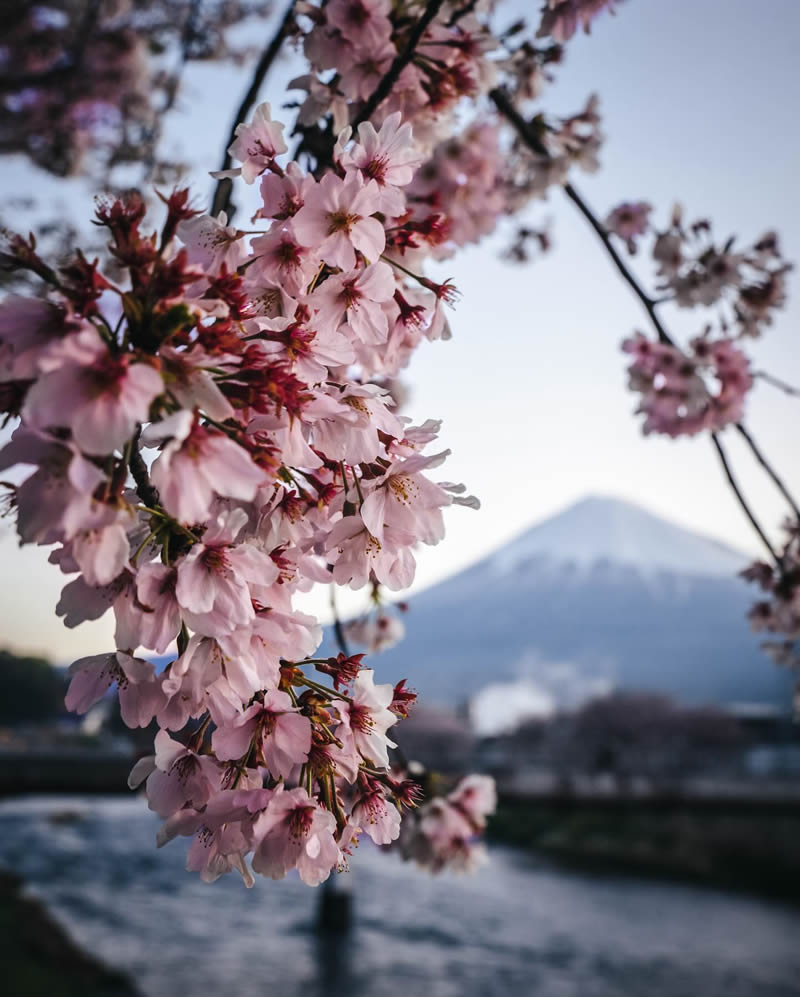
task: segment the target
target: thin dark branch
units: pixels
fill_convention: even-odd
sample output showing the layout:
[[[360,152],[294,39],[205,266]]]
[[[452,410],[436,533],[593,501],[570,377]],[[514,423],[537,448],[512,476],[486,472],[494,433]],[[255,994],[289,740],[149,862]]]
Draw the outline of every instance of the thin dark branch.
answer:
[[[427,29],[438,13],[443,4],[443,0],[428,0],[425,11],[411,30],[405,47],[395,58],[390,67],[358,114],[352,122],[354,131],[359,124],[370,119],[372,115],[378,107],[388,96],[403,70],[412,60],[417,47]]]
[[[763,454],[748,430],[743,423],[736,423],[736,429],[745,441],[756,459],[773,482],[790,506],[796,518],[800,523],[800,508],[786,485]]]
[[[765,371],[755,371],[753,376],[762,380],[766,383],[788,395],[794,397],[800,397],[800,389],[797,388]]]
[[[584,199],[571,184],[564,184],[565,193],[592,227],[608,253],[620,274],[633,291],[646,311],[661,342],[674,346],[675,342],[665,328],[655,310],[657,302],[647,295],[612,243],[608,233]],[[495,88],[489,95],[501,115],[506,118],[529,149],[537,155],[549,157],[549,152],[534,129],[519,112],[503,89]],[[736,481],[724,450],[717,434],[712,432],[712,440],[728,481],[740,505],[757,534],[780,568],[780,561],[762,528],[749,507]],[[756,459],[769,476],[800,520],[800,509],[785,484],[764,456],[743,423],[737,423],[736,428],[747,444]]]
[[[564,188],[565,195],[573,202],[589,223],[602,242],[620,274],[629,285],[647,313],[656,331],[660,342],[675,346],[674,342],[667,332],[656,313],[654,300],[646,294],[614,246],[607,231],[598,220],[584,200],[571,183],[565,183]]]
[[[713,431],[711,438],[729,483],[743,511],[779,569],[781,568],[781,561],[754,515],[743,495],[734,476],[718,434]]]
[[[137,492],[144,505],[154,509],[159,505],[160,499],[158,491],[153,485],[150,479],[147,467],[141,455],[139,448],[139,441],[141,434],[141,426],[133,438],[129,463],[131,474],[136,484]]]
[[[661,342],[671,345],[675,344],[661,322],[655,310],[655,301],[645,292],[612,243],[609,234],[584,199],[570,182],[564,185],[564,193],[575,205],[598,236],[621,276],[633,291],[647,313]],[[535,153],[549,158],[550,154],[538,135],[514,106],[507,94],[501,88],[495,88],[488,94],[498,110],[512,125],[522,141]]]
[[[220,170],[230,169],[232,161],[228,149],[235,139],[237,126],[247,118],[258,97],[259,92],[269,70],[280,50],[292,24],[294,16],[295,0],[290,0],[283,17],[271,40],[261,56],[254,70],[249,87],[234,115]],[[217,182],[213,193],[211,214],[215,217],[221,211],[225,211],[230,220],[233,214],[233,207],[231,202],[232,184],[231,179],[223,178]]]
[[[459,20],[474,12],[478,4],[479,0],[467,0],[461,8],[455,9],[446,25],[452,27],[457,24]]]
[[[165,98],[162,106],[157,113],[143,140],[147,147],[147,152],[143,162],[145,179],[150,179],[157,164],[157,148],[162,132],[166,115],[173,109],[180,89],[183,73],[190,56],[192,46],[197,38],[197,24],[202,6],[202,0],[192,0],[181,31],[179,62],[174,72],[167,82]]]

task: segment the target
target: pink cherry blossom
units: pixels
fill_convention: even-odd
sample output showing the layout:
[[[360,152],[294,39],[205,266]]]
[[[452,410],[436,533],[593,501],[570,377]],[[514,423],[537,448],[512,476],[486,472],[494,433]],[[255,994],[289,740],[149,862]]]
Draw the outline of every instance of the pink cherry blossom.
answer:
[[[236,129],[236,138],[228,151],[232,158],[242,163],[239,171],[225,171],[226,175],[235,175],[239,172],[244,181],[250,184],[269,167],[277,156],[287,151],[287,146],[283,137],[283,123],[272,121],[270,103],[262,103],[255,109],[252,122],[248,124],[239,124]]]
[[[372,669],[362,669],[353,684],[352,696],[350,702],[343,702],[339,708],[345,722],[352,731],[357,749],[365,759],[387,768],[389,764],[387,748],[396,746],[386,735],[386,731],[397,722],[397,717],[389,708],[393,698],[393,687],[389,684],[375,686],[374,681],[374,673]]]
[[[385,119],[378,132],[370,122],[360,123],[358,130],[358,141],[350,149],[344,148],[348,132],[344,132],[337,143],[339,150],[339,161],[346,171],[358,171],[365,181],[374,180],[381,189],[382,198],[380,211],[391,216],[401,215],[405,207],[405,198],[399,189],[409,184],[423,160],[419,149],[414,145],[410,123],[401,124],[401,115],[396,111]]]
[[[201,215],[181,223],[178,229],[178,235],[188,252],[189,262],[199,265],[206,274],[217,274],[224,266],[229,271],[235,271],[247,256],[247,249],[237,228],[228,225],[225,213],[221,212],[215,220],[209,216]]]
[[[301,245],[312,247],[325,262],[348,271],[356,266],[356,249],[370,262],[377,261],[385,248],[385,234],[382,224],[371,216],[380,209],[380,189],[373,179],[364,184],[360,175],[352,175],[343,180],[327,172],[316,186],[307,191],[305,203],[293,218],[294,231]]]
[[[160,729],[155,739],[155,767],[147,779],[146,790],[149,807],[161,816],[166,817],[188,806],[198,809],[205,805],[211,796],[219,787],[221,775],[220,767],[211,757],[200,755],[170,737],[166,731]]]
[[[70,666],[70,673],[72,677],[65,701],[67,709],[81,713],[87,712],[90,707],[101,700],[113,683],[117,683],[122,717],[128,727],[147,727],[163,703],[163,696],[159,684],[155,681],[153,664],[120,651],[112,653],[91,656],[79,659]]]
[[[647,231],[650,213],[652,209],[651,205],[645,202],[624,202],[613,209],[607,217],[605,223],[607,229],[625,241],[629,252],[634,253],[636,249],[636,239],[641,236]]]
[[[373,49],[390,37],[392,26],[388,16],[391,11],[390,0],[330,0],[325,9],[325,13],[328,23],[339,30],[344,38],[352,44],[365,49]]]
[[[307,760],[311,744],[311,724],[292,703],[287,693],[276,690],[267,692],[262,702],[253,704],[240,716],[232,726],[219,728],[214,732],[213,745],[216,755],[222,760],[243,758],[252,744],[261,753],[268,769],[275,778],[287,777],[294,766]]]
[[[338,850],[333,834],[336,824],[333,815],[324,810],[301,787],[290,790],[280,790],[275,793],[266,810],[256,821],[255,834],[258,842],[252,861],[254,871],[274,879],[282,879],[291,869],[296,868],[301,879],[308,885],[315,886],[327,879],[338,858]]]
[[[31,465],[37,469],[16,487],[17,514],[17,528],[21,541],[29,543],[51,543],[72,538],[82,526],[90,524],[95,518],[94,493],[105,479],[103,472],[94,464],[82,456],[74,444],[43,432],[29,430],[23,425],[16,429],[10,441],[0,451],[0,472],[18,464]]]
[[[180,410],[160,423],[151,425],[142,436],[146,445],[161,439],[170,439],[152,466],[152,478],[167,511],[184,523],[201,522],[208,518],[215,494],[248,501],[253,499],[259,486],[264,480],[264,472],[254,464],[246,451],[222,432],[204,427],[188,411]]]
[[[253,240],[251,247],[257,258],[253,265],[254,273],[275,284],[283,286],[290,294],[297,295],[303,293],[319,269],[319,260],[309,247],[298,242],[291,224],[287,224],[281,227],[275,227],[268,233]]]
[[[71,429],[76,444],[87,454],[104,455],[122,446],[132,436],[137,424],[147,420],[150,404],[163,390],[163,382],[157,371],[148,364],[131,362],[129,355],[113,356],[101,347],[97,351],[94,362],[89,366],[68,363],[43,375],[28,391],[22,415],[28,424],[37,428],[66,427]]]
[[[318,311],[318,320],[323,329],[334,329],[346,318],[349,328],[361,342],[374,344],[387,341],[388,321],[382,304],[392,299],[395,289],[394,278],[390,267],[381,261],[363,269],[329,277],[310,297],[310,302]]]
[[[399,837],[401,820],[400,815],[396,807],[387,801],[382,791],[375,789],[366,792],[358,798],[352,810],[351,817],[354,823],[361,827],[377,845],[388,845]]]

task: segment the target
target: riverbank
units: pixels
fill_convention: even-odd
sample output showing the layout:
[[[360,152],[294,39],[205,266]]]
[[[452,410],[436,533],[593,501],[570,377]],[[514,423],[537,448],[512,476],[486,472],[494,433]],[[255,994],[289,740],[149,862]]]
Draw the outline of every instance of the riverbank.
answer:
[[[39,901],[22,894],[22,880],[8,871],[0,871],[0,962],[2,966],[3,992],[14,997],[139,997],[138,991],[123,974],[112,970],[79,949]]]
[[[763,809],[718,806],[710,813],[676,801],[672,807],[650,807],[640,802],[636,806],[598,807],[577,801],[571,806],[523,798],[503,797],[489,827],[489,840],[527,849],[568,865],[605,872],[622,873],[745,891],[800,904],[800,812],[781,809]]]

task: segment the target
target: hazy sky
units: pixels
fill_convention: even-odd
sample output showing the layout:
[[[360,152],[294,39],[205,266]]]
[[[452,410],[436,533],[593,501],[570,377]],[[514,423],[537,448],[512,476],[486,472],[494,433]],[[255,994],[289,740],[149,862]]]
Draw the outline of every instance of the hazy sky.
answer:
[[[453,340],[422,346],[407,375],[412,392],[407,414],[444,419],[443,443],[454,451],[441,476],[466,483],[483,501],[481,512],[455,508],[448,515],[448,539],[420,554],[417,588],[449,574],[583,494],[606,493],[632,499],[669,518],[755,553],[759,547],[725,483],[707,438],[675,442],[641,436],[618,344],[635,328],[649,328],[636,302],[615,274],[590,230],[557,189],[547,201],[532,206],[530,219],[551,218],[555,247],[546,257],[520,269],[498,259],[507,239],[499,237],[458,255],[443,268],[464,294],[452,317]],[[796,53],[800,37],[800,5],[794,0],[669,0],[627,0],[614,17],[600,16],[590,38],[576,37],[543,106],[560,114],[578,110],[591,91],[600,94],[606,142],[598,175],[574,174],[575,183],[601,215],[623,199],[646,199],[656,207],[656,223],[665,223],[674,200],[680,200],[688,217],[710,217],[720,238],[736,233],[747,243],[770,227],[778,228],[787,258],[800,260],[800,229],[796,193],[800,148],[793,112],[800,100]],[[60,661],[110,647],[111,620],[67,633],[52,613],[63,580],[39,550],[19,550],[7,524],[0,525],[2,644],[47,652]],[[210,187],[203,174],[216,167],[229,116],[246,83],[242,72],[222,67],[192,67],[182,104],[172,116],[167,134],[192,164],[192,178],[203,197]],[[760,383],[751,395],[747,421],[756,438],[798,493],[800,471],[790,430],[797,424],[800,403]],[[800,384],[799,299],[795,296],[764,339],[751,347],[755,366]],[[746,491],[767,524],[774,527],[788,510],[733,436],[727,441]],[[3,190],[37,195],[50,203],[64,191],[29,165],[2,160]],[[681,333],[698,332],[702,321],[665,309],[669,327]],[[274,74],[263,96],[281,104],[281,83],[294,68],[287,64]],[[508,2],[508,19],[539,4]],[[61,209],[76,214],[80,192]],[[643,277],[651,274],[645,258],[637,263]]]

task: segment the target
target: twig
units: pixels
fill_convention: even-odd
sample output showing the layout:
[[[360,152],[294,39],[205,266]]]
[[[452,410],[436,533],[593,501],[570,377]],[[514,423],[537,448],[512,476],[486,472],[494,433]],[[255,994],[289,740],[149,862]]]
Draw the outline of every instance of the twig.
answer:
[[[336,605],[335,588],[331,583],[330,594],[330,602],[334,620],[334,632],[336,640],[340,650],[346,657],[350,657],[350,653]]]
[[[566,183],[563,188],[566,195],[576,206],[600,239],[620,274],[633,291],[647,313],[661,342],[675,346],[674,342],[667,332],[655,311],[655,300],[645,292],[612,243],[607,231],[602,225],[584,199],[571,183]],[[501,88],[495,88],[488,95],[499,111],[512,125],[523,142],[536,154],[550,158],[550,153],[539,137],[515,107],[506,93]]]
[[[295,0],[290,0],[280,24],[256,66],[249,87],[234,116],[220,169],[225,170],[230,168],[232,161],[228,149],[235,139],[237,126],[245,120],[256,101],[261,87],[272,64],[279,52],[293,20]],[[225,211],[229,222],[233,216],[234,208],[231,202],[232,190],[232,182],[228,177],[218,180],[213,193],[211,215],[216,217],[220,211]]]
[[[443,0],[428,0],[425,11],[412,28],[405,47],[395,58],[390,67],[356,117],[351,123],[354,130],[362,123],[368,120],[383,101],[388,96],[403,70],[412,60],[417,47],[424,33],[435,18],[443,4]]]
[[[765,371],[755,371],[753,376],[762,380],[786,394],[793,397],[800,397],[800,390],[784,381]]]
[[[796,518],[800,523],[800,508],[785,484],[771,465],[766,459],[745,425],[741,422],[736,424],[736,429],[745,441],[756,459],[781,493],[790,506]]]
[[[570,182],[564,185],[564,192],[588,222],[599,238],[620,274],[632,290],[648,314],[660,342],[674,346],[675,342],[665,328],[655,310],[658,302],[646,293],[617,251],[611,241],[608,233],[587,203]],[[529,149],[539,156],[550,157],[549,151],[531,126],[513,104],[506,92],[498,87],[488,94],[501,115],[506,118]],[[712,439],[727,479],[740,505],[757,534],[779,566],[780,561],[762,528],[749,507],[736,481],[724,450],[717,434],[712,432]],[[780,477],[768,462],[743,423],[736,423],[736,429],[745,440],[756,459],[769,476],[800,520],[800,509]]]
[[[733,474],[724,449],[717,433],[712,431],[711,438],[729,483],[743,511],[779,569],[781,568],[781,560],[777,554],[746,501]]]
[[[140,426],[133,439],[129,461],[129,468],[136,484],[138,495],[146,506],[154,508],[160,504],[160,498],[158,492],[151,482],[147,468],[139,449],[139,441],[141,434]]]

